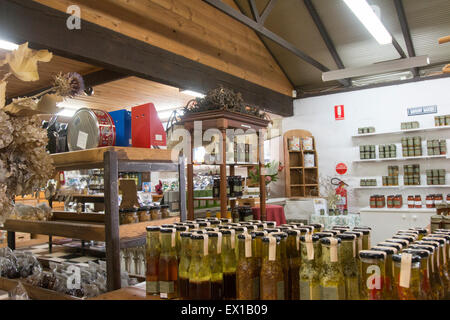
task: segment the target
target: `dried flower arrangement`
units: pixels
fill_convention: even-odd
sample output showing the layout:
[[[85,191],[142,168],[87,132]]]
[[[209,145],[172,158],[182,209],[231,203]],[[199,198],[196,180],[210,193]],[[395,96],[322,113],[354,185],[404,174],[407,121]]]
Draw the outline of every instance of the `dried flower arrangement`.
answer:
[[[14,196],[30,194],[45,186],[54,173],[54,169],[51,157],[46,151],[46,146],[48,142],[47,132],[43,128],[37,114],[52,114],[58,112],[57,103],[62,101],[66,97],[73,97],[84,91],[84,83],[82,77],[75,73],[59,74],[54,77],[53,87],[33,96],[14,99],[11,104],[5,106],[7,79],[13,75],[21,81],[34,81],[39,80],[38,67],[38,62],[49,62],[52,58],[52,53],[46,50],[36,51],[28,48],[28,43],[20,45],[18,49],[7,54],[4,60],[0,60],[0,67],[8,65],[9,71],[0,82],[0,224],[12,212]]]
[[[191,101],[187,105],[184,109],[184,114],[194,113],[215,110],[223,110],[256,116],[263,119],[266,118],[266,114],[259,109],[258,107],[246,105],[242,97],[241,93],[236,93],[232,90],[222,87],[216,89],[210,90],[204,98],[197,98]]]

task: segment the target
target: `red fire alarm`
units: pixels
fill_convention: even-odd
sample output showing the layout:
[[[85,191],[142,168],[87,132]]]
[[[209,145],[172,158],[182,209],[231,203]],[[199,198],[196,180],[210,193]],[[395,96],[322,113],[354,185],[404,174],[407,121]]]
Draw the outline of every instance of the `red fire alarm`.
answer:
[[[166,134],[157,112],[153,103],[150,103],[132,108],[132,146],[138,148],[150,148],[153,146],[166,146]]]
[[[336,105],[335,108],[335,120],[343,120],[345,119],[344,110],[344,105]]]

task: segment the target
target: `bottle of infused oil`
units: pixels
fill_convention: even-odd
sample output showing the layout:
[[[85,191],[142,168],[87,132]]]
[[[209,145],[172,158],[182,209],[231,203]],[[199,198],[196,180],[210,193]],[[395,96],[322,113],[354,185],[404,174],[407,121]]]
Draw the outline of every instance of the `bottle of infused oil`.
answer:
[[[178,260],[176,252],[176,230],[172,228],[161,228],[160,230],[161,252],[159,260],[159,275],[160,297],[162,299],[173,299],[178,297]]]
[[[260,300],[285,300],[284,276],[284,272],[281,261],[281,253],[280,246],[281,238],[270,235],[270,236],[262,238],[263,245],[262,250],[262,265],[260,275]]]
[[[254,252],[255,248],[253,240],[255,236],[246,233],[238,235],[239,256],[237,263],[236,274],[236,278],[237,300],[255,300],[259,298],[259,273],[257,269],[257,262],[254,256]]]
[[[407,253],[403,253],[399,254],[393,255],[394,269],[394,275],[395,285],[397,286],[398,300],[416,300],[420,299],[420,262],[421,260],[420,256]]]
[[[320,272],[320,284],[321,300],[345,300],[345,282],[342,270],[339,254],[341,239],[332,237],[321,238],[320,240],[322,248],[322,262]]]
[[[393,265],[392,256],[398,253],[398,248],[390,246],[385,246],[377,245],[379,246],[372,247],[371,250],[384,252],[386,254],[385,259],[385,276],[383,280],[382,278],[382,283],[384,287],[385,291],[385,300],[391,300],[395,299],[398,295],[396,291],[397,288],[394,284],[393,269]]]
[[[208,232],[209,243],[208,247],[211,272],[211,300],[223,300],[223,274],[222,251],[222,232]]]
[[[300,237],[301,245],[301,255],[300,276],[300,281],[299,285],[300,289],[300,300],[320,300],[320,291],[319,276],[321,261],[321,247],[319,241],[319,236],[308,233]]]
[[[189,270],[191,259],[191,247],[190,242],[191,242],[190,238],[192,234],[191,232],[180,232],[180,252],[179,275],[178,273],[179,281],[179,298],[187,300],[190,298],[189,293]]]
[[[189,295],[191,300],[211,300],[211,271],[209,259],[208,242],[208,236],[204,234],[191,234],[191,261],[189,269]]]
[[[159,295],[159,282],[158,278],[159,274],[159,261],[161,248],[159,239],[160,231],[160,227],[156,226],[150,226],[146,228],[147,232],[146,247],[146,291],[148,295]]]
[[[360,297],[364,300],[385,300],[385,292],[383,279],[384,279],[386,275],[385,270],[386,253],[384,251],[366,250],[359,251],[360,263],[361,287]]]
[[[432,300],[432,290],[430,278],[429,262],[430,254],[428,250],[416,249],[411,249],[409,248],[402,251],[402,253],[407,253],[420,256],[421,260],[420,267],[420,275],[419,300]]]
[[[301,230],[290,229],[292,230],[288,230],[287,249],[287,255],[289,267],[289,290],[290,294],[289,296],[290,300],[300,300],[300,290],[299,286],[300,278],[299,279],[300,271],[300,261],[301,263],[300,254],[300,242]]]
[[[335,236],[341,240],[339,255],[341,262],[342,270],[344,278],[345,284],[345,300],[360,300],[359,291],[359,271],[357,259],[356,260],[357,252],[356,235],[352,234],[339,234]]]
[[[280,243],[279,247],[280,253],[280,260],[283,271],[284,277],[284,299],[287,300],[291,300],[290,293],[292,292],[289,290],[291,281],[289,275],[289,262],[287,256],[287,240],[288,236],[287,233],[283,232],[275,232],[277,233],[272,233],[271,236],[274,236],[280,238]]]
[[[223,237],[222,253],[223,271],[224,299],[229,300],[236,299],[236,261],[235,246],[236,248],[235,229],[223,229],[221,230]]]

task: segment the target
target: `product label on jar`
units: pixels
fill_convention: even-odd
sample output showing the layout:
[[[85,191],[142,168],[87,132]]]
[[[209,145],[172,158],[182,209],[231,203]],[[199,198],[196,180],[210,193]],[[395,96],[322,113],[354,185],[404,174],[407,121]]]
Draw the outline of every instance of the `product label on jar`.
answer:
[[[161,298],[167,298],[167,295],[170,294],[174,293],[174,281],[160,281],[159,283],[161,295]]]
[[[155,294],[159,293],[159,282],[157,281],[147,281],[146,284],[146,292],[151,294]]]
[[[252,279],[252,296],[253,300],[258,300],[260,297],[260,278],[258,277]]]
[[[408,288],[410,287],[411,267],[412,259],[412,254],[407,253],[403,253],[401,258],[400,279],[399,284],[401,287]]]
[[[420,201],[415,201],[415,206],[417,207],[418,206],[422,206],[422,202]]]
[[[285,298],[285,296],[284,281],[280,281],[276,283],[277,291],[277,300],[284,300]]]

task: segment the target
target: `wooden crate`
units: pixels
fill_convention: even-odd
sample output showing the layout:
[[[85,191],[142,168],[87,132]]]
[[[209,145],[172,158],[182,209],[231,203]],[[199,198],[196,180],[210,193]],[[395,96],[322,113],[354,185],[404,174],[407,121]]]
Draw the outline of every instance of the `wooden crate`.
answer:
[[[254,198],[238,199],[238,206],[249,206],[254,207],[259,206],[260,202],[260,198],[258,197],[257,199],[256,197]]]
[[[22,242],[31,240],[31,235],[30,233],[26,233],[18,232],[16,233],[15,234],[15,238],[16,242]]]

